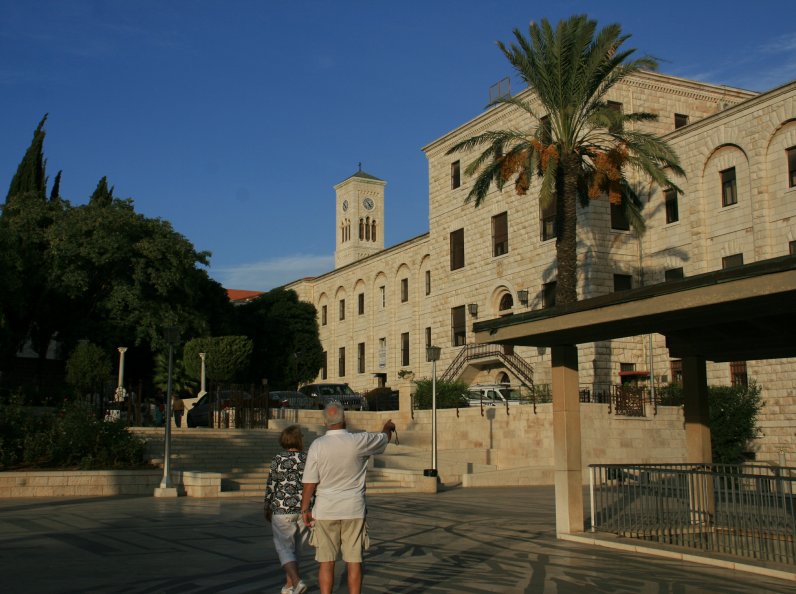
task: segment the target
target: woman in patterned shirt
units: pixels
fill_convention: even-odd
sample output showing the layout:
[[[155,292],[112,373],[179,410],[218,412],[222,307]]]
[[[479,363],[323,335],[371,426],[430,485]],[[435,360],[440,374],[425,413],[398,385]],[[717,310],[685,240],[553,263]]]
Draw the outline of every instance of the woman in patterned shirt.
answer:
[[[265,517],[272,527],[274,545],[286,575],[286,584],[281,590],[281,594],[303,594],[308,588],[299,576],[297,559],[300,554],[301,546],[308,541],[309,532],[301,517],[302,484],[301,480],[306,461],[301,428],[297,425],[292,425],[283,430],[280,436],[280,445],[285,451],[278,453],[272,461],[265,491],[264,510]]]

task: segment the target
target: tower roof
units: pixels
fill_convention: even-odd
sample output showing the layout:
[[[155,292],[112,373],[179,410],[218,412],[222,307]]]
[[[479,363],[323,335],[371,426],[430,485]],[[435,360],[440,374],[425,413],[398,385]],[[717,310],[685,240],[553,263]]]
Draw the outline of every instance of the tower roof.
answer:
[[[362,171],[361,166],[360,169],[352,175],[342,181],[346,181],[347,179],[358,178],[373,180],[378,181],[385,181],[381,179]]]

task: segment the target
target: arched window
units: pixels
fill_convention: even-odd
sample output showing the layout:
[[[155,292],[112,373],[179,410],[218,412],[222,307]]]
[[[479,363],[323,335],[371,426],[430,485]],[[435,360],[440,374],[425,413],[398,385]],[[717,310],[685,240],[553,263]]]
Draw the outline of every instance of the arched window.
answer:
[[[341,242],[345,242],[345,225],[343,224],[341,224]]]
[[[510,384],[510,379],[507,373],[503,372],[501,372],[497,377],[497,383],[502,384]]]
[[[362,218],[360,218],[359,223],[359,239],[362,240],[364,239],[364,222]]]
[[[505,293],[501,298],[499,304],[499,311],[504,311],[513,309],[513,296],[509,293]]]
[[[375,218],[372,222],[371,227],[371,239],[374,243],[376,240],[376,223]]]
[[[365,224],[365,238],[366,240],[370,240],[370,221],[369,217],[366,217]]]

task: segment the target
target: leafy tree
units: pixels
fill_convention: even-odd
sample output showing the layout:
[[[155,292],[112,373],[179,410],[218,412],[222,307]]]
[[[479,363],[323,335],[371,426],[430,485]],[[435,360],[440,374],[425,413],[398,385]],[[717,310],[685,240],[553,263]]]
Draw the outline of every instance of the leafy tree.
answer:
[[[0,219],[0,355],[8,361],[27,340],[42,358],[52,338],[56,336],[67,352],[85,338],[107,350],[122,344],[132,347],[129,356],[152,363],[149,354],[163,346],[162,328],[177,325],[185,336],[231,333],[232,307],[223,288],[207,275],[209,253],[198,251],[166,221],[147,218],[135,212],[132,199],[117,199],[104,176],[86,205],[74,207],[60,196],[60,171],[54,181],[49,202],[45,197],[46,176],[43,152],[44,118],[14,177]]]
[[[446,381],[437,379],[436,385],[437,408],[452,408],[466,406],[466,397],[468,390],[468,384],[462,381]],[[416,388],[414,396],[414,406],[419,409],[428,409],[432,408],[433,390],[432,379],[415,380]]]
[[[317,311],[312,304],[300,301],[295,291],[278,288],[265,293],[252,301],[236,308],[238,330],[250,337],[254,345],[251,380],[267,379],[271,389],[294,389],[300,384],[315,379],[322,365],[323,350],[320,342],[317,321]]]
[[[218,283],[210,279],[205,269],[210,254],[199,252],[165,220],[147,218],[135,212],[132,200],[114,199],[103,205],[98,201],[70,209],[52,227],[50,233],[54,271],[51,280],[70,300],[74,311],[69,327],[62,328],[62,339],[68,342],[87,337],[102,345],[112,346],[118,344],[145,345],[154,351],[163,346],[162,328],[177,325],[185,336],[203,335],[226,326],[231,309],[226,293]]]
[[[658,64],[651,58],[630,59],[635,50],[622,48],[630,36],[622,34],[620,26],[615,23],[597,31],[597,23],[584,16],[574,16],[553,27],[547,20],[530,24],[527,38],[518,28],[514,30],[515,44],[497,44],[516,72],[533,92],[533,98],[504,97],[493,102],[515,108],[527,116],[527,127],[522,130],[491,130],[462,141],[451,148],[448,154],[487,146],[465,170],[466,174],[477,176],[465,201],[474,201],[476,208],[484,201],[493,184],[499,191],[512,179],[516,194],[526,195],[534,175],[541,177],[539,203],[546,208],[555,207],[557,273],[556,304],[577,302],[577,261],[576,257],[577,205],[606,194],[612,204],[621,204],[634,226],[641,231],[640,200],[627,179],[631,171],[642,174],[662,187],[678,189],[668,176],[667,169],[677,175],[684,175],[677,156],[665,141],[651,134],[634,130],[630,124],[653,120],[658,116],[648,113],[625,113],[612,109],[606,101],[608,91],[626,77],[643,69],[654,70]]]
[[[106,350],[88,341],[81,341],[72,352],[66,362],[66,382],[73,386],[83,395],[95,391],[99,392],[104,382],[110,378],[112,373],[112,362]]]
[[[201,360],[198,353],[206,352],[205,367],[207,379],[223,382],[230,382],[245,379],[250,369],[253,346],[252,340],[244,336],[222,336],[191,339],[186,343],[183,352],[183,358],[185,369],[189,377],[200,379]]]

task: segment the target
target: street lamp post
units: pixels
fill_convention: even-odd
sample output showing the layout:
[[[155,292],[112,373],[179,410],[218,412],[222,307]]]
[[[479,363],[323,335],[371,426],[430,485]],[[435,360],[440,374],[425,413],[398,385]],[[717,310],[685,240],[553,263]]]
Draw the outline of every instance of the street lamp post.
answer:
[[[437,410],[436,391],[436,362],[440,359],[441,348],[434,346],[427,346],[427,360],[432,362],[432,468],[423,470],[425,476],[438,477],[437,454],[437,438],[436,415]]]
[[[165,411],[164,456],[164,470],[159,489],[156,489],[155,496],[169,496],[176,497],[177,493],[176,489],[172,483],[170,469],[170,453],[172,409],[172,387],[173,353],[174,346],[180,339],[179,329],[175,327],[168,327],[164,329],[164,337],[169,346],[167,390],[167,397]]]

